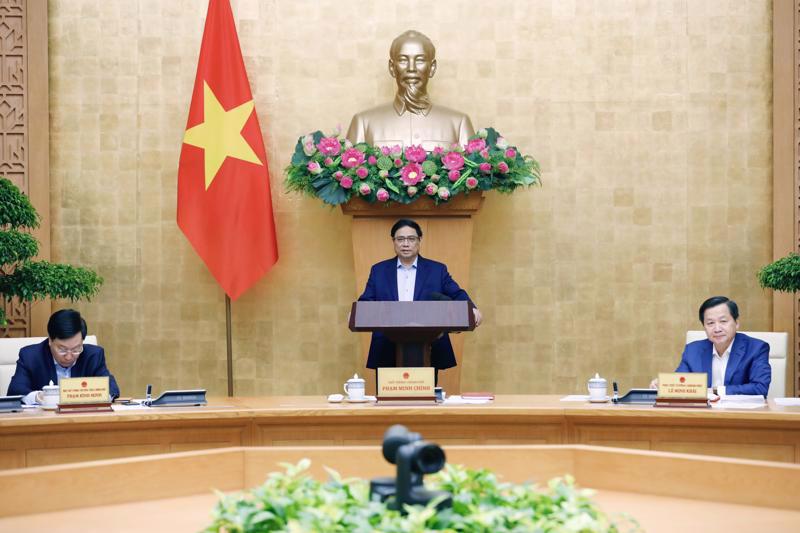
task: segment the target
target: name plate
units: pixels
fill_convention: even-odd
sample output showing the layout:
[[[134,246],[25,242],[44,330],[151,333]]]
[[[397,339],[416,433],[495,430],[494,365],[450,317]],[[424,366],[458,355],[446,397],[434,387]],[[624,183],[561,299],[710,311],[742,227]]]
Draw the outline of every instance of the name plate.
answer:
[[[59,399],[58,412],[111,411],[109,376],[104,376],[93,377],[62,378],[59,382]]]
[[[377,369],[378,401],[414,401],[418,400],[435,401],[435,372],[433,367],[386,367]]]
[[[708,407],[707,390],[707,373],[660,373],[658,379],[658,392],[656,400],[656,406],[669,407]]]
[[[658,397],[669,398],[687,398],[707,400],[707,373],[660,373],[659,378]]]

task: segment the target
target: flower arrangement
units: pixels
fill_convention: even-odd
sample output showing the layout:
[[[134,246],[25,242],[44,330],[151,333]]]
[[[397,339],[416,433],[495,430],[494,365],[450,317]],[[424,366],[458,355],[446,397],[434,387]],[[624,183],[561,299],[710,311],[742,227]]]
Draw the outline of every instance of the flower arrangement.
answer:
[[[398,533],[430,531],[465,532],[545,532],[604,533],[639,530],[638,524],[628,516],[611,517],[600,510],[590,498],[592,491],[578,488],[571,477],[552,479],[545,488],[528,484],[518,485],[500,482],[489,470],[473,470],[447,464],[444,470],[430,477],[430,489],[451,492],[454,502],[452,508],[437,511],[435,500],[427,506],[408,506],[405,515],[387,508],[385,503],[369,500],[369,483],[359,479],[344,479],[334,471],[327,469],[332,479],[325,483],[314,480],[305,472],[311,464],[306,458],[296,465],[284,465],[286,472],[271,473],[263,485],[245,493],[227,495],[217,492],[220,499],[213,512],[213,520],[205,532],[262,532],[271,531],[294,532],[371,532]]]
[[[465,147],[455,145],[446,149],[438,147],[429,153],[421,146],[376,147],[365,143],[354,145],[337,134],[326,136],[320,131],[308,134],[298,140],[290,165],[286,169],[286,186],[288,190],[302,192],[318,198],[331,205],[344,204],[354,197],[360,197],[369,202],[408,204],[422,197],[429,197],[437,204],[448,201],[458,194],[489,190],[510,193],[520,186],[541,185],[540,165],[533,157],[523,155],[492,128],[478,130]]]

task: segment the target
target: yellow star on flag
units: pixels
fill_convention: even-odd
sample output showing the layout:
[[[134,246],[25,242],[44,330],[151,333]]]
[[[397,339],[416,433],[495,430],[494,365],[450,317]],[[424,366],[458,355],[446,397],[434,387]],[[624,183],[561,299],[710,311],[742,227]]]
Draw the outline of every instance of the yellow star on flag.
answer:
[[[204,122],[185,131],[184,143],[204,149],[205,187],[207,191],[226,157],[231,157],[255,164],[263,165],[251,147],[240,133],[254,109],[254,101],[250,100],[228,111],[224,109],[208,84],[204,80],[204,98],[203,102]]]

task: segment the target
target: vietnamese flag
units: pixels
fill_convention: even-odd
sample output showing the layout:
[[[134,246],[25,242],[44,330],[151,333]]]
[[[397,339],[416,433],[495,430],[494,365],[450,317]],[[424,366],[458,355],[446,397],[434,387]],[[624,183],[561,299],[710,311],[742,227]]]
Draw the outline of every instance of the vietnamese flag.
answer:
[[[266,153],[240,48],[229,0],[210,0],[178,171],[177,220],[179,226],[226,294],[234,301],[274,266],[278,256]]]

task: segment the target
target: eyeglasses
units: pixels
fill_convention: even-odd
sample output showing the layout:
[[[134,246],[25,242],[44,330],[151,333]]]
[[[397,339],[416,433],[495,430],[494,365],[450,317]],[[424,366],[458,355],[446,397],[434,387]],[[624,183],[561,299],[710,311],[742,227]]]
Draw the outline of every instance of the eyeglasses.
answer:
[[[68,349],[70,348],[65,348],[58,346],[53,347],[57,353],[62,356],[65,356],[69,354],[73,355],[77,355],[81,354],[84,348],[83,345],[77,346],[79,347]]]
[[[417,243],[419,241],[419,237],[415,236],[410,236],[406,237],[400,236],[401,237],[396,237],[395,236],[394,241],[398,243],[409,242],[407,243],[413,244]]]

